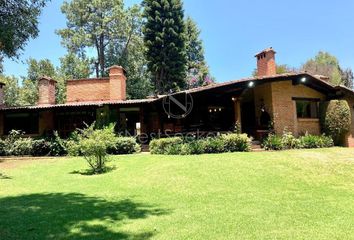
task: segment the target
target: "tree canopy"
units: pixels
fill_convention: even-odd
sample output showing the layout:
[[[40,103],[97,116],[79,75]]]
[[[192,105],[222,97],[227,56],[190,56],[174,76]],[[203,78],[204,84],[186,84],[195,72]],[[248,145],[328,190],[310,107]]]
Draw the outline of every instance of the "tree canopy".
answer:
[[[22,1],[14,0],[1,0],[0,5],[0,63],[3,57],[14,58],[18,57],[20,51],[24,49],[24,47],[29,39],[37,37],[39,32],[38,25],[38,18],[41,13],[42,9],[46,5],[47,0],[20,0]]]
[[[186,75],[187,65],[186,46],[185,29],[183,5],[181,0],[143,0],[144,14],[146,21],[144,28],[144,38],[146,49],[147,66],[157,93],[164,93],[175,90],[186,88]]]
[[[98,0],[96,1],[86,0],[65,1],[62,7],[62,12],[67,16],[67,28],[56,31],[62,37],[62,43],[67,49],[71,62],[79,60],[81,68],[75,68],[71,67],[71,76],[78,76],[86,75],[87,71],[86,67],[88,62],[98,77],[108,76],[107,68],[116,64],[123,66],[128,72],[127,92],[129,98],[142,98],[147,96],[150,92],[150,85],[147,73],[146,65],[146,61],[144,57],[145,48],[143,42],[142,28],[143,22],[141,7],[135,4],[129,8],[124,8],[123,0]],[[96,56],[93,57],[89,54],[93,48]]]
[[[301,70],[307,72],[311,74],[315,74],[327,76],[330,78],[330,82],[335,85],[339,85],[342,84],[342,78],[340,70],[340,67],[338,59],[334,56],[327,52],[320,51],[315,57],[310,59],[302,66]]]
[[[207,85],[213,83],[214,80],[210,77],[209,68],[206,63],[205,59],[204,52],[203,42],[200,37],[201,32],[196,24],[191,17],[187,17],[185,21],[186,31],[185,29],[186,43],[187,65],[187,75],[188,87],[190,88]]]

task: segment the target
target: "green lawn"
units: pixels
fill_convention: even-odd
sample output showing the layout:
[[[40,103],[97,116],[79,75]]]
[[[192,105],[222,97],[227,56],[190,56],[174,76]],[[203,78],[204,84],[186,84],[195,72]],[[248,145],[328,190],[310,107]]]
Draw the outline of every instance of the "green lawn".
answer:
[[[0,163],[0,172],[4,173],[0,179],[0,239],[131,239],[293,239],[354,239],[354,149],[334,149],[244,153],[196,156],[153,156],[145,154],[113,157],[109,165],[116,166],[115,170],[105,174],[96,176],[87,176],[76,173],[86,169],[86,162],[80,158],[72,158]]]

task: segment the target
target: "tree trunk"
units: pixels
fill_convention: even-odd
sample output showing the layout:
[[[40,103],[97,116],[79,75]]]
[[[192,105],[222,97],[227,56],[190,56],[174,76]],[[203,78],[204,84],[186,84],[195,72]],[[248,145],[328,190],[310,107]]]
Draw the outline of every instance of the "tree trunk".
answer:
[[[104,35],[102,34],[100,35],[99,46],[100,50],[99,63],[100,65],[101,77],[104,77],[105,69],[105,60],[104,55],[105,57],[104,50]]]

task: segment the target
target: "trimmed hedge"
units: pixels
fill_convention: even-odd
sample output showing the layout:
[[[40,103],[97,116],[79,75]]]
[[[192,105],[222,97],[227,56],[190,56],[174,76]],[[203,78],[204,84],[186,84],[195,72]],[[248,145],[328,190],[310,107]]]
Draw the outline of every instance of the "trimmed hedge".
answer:
[[[266,150],[280,150],[284,149],[284,146],[282,142],[282,138],[279,136],[272,134],[271,134],[266,138],[265,138],[262,144],[262,147]]]
[[[178,155],[188,155],[209,154],[213,153],[236,152],[241,152],[250,151],[251,147],[251,139],[244,134],[228,134],[217,137],[212,137],[204,139],[195,140],[187,139],[183,139],[179,137],[156,139],[152,140],[149,146],[151,154]]]
[[[168,154],[166,153],[174,150],[170,150],[171,146],[175,145],[179,145],[183,143],[183,139],[179,137],[174,137],[172,138],[168,138],[154,139],[150,142],[149,147],[151,154]]]
[[[326,110],[324,122],[324,129],[327,135],[331,136],[334,141],[336,145],[344,145],[345,139],[345,135],[349,132],[351,123],[351,115],[350,108],[347,101],[343,100],[333,100],[329,102]]]
[[[306,135],[302,137],[300,137],[299,141],[300,139],[301,148],[307,148],[305,149],[316,148],[324,148],[333,147],[334,145],[332,138],[324,135],[320,136],[310,135]]]
[[[303,149],[320,148],[324,148],[333,147],[334,143],[331,137],[323,135],[319,136],[306,134],[306,135],[299,138],[295,138],[290,132],[284,132],[283,136],[279,136],[272,134],[270,135],[263,141],[262,146],[265,150],[274,150],[297,149]]]
[[[227,152],[247,152],[251,150],[251,139],[246,135],[248,134],[225,134],[227,135],[222,135],[221,138],[224,143],[224,150]]]
[[[141,148],[134,137],[118,137],[114,148],[112,149],[108,149],[108,153],[111,154],[118,155],[127,154],[131,154],[139,152],[141,152]]]
[[[10,132],[9,136],[4,140],[0,140],[0,156],[23,156],[27,155],[36,156],[62,156],[67,155],[69,151],[71,156],[81,156],[82,154],[77,147],[75,135],[74,133],[71,138],[67,140],[61,139],[55,131],[53,136],[49,138],[35,139],[25,137],[23,132],[14,130]],[[129,137],[117,137],[117,141],[114,148],[110,149],[109,152],[111,154],[130,154],[142,151],[140,147],[135,138]]]

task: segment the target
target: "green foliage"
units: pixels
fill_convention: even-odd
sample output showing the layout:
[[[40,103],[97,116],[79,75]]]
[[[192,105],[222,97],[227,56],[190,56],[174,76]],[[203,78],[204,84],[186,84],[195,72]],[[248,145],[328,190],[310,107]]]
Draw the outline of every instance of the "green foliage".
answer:
[[[72,144],[75,144],[77,149],[82,153],[85,159],[91,168],[92,172],[96,174],[103,173],[106,169],[106,164],[108,153],[107,154],[108,149],[112,149],[116,146],[117,138],[114,132],[114,126],[113,124],[109,126],[105,127],[101,129],[95,129],[93,124],[84,129],[78,130],[77,135],[77,141],[72,141]]]
[[[314,148],[322,148],[333,147],[334,145],[332,138],[327,136],[321,135],[323,136],[318,136],[306,134],[305,136],[300,137],[300,142],[301,148],[309,149]]]
[[[343,83],[340,68],[339,62],[337,58],[327,52],[324,52],[320,51],[315,57],[309,60],[302,66],[302,70],[307,72],[311,74],[317,74],[327,76],[330,78],[330,82],[335,85],[339,85]]]
[[[41,139],[37,140],[33,140],[31,148],[31,155],[34,156],[46,156],[50,154],[51,150],[51,146],[50,142],[49,142],[44,139]]]
[[[324,126],[326,134],[332,137],[336,145],[343,145],[344,141],[345,135],[349,132],[351,124],[351,115],[350,108],[346,100],[333,100],[328,104],[326,113],[325,118]]]
[[[188,17],[185,21],[186,50],[187,58],[187,77],[189,88],[204,86],[213,83],[213,79],[209,77],[209,69],[205,61],[203,43],[199,36],[201,32],[198,28],[197,24],[193,20],[192,18]]]
[[[155,139],[150,142],[150,150],[151,154],[179,155],[194,155],[215,153],[232,152],[243,152],[250,151],[251,147],[250,143],[251,139],[248,138],[246,134],[226,134],[219,137],[211,137],[204,139],[183,139],[179,137],[158,139]]]
[[[183,144],[183,145],[181,153],[185,155],[196,155],[203,154],[205,149],[205,145],[203,140],[193,140]]]
[[[21,52],[29,39],[37,37],[39,32],[38,25],[38,17],[40,16],[42,8],[46,5],[47,0],[5,0],[0,2],[0,54],[1,60],[3,56],[11,58],[18,57],[20,50]]]
[[[270,134],[267,138],[265,138],[262,144],[262,147],[266,150],[282,150],[283,148],[282,138],[281,137],[274,134]]]
[[[285,131],[282,136],[278,136],[274,134],[270,134],[263,142],[262,145],[265,150],[274,150],[295,149],[299,149],[303,148],[307,149],[314,148],[325,148],[334,146],[332,138],[324,135],[320,136],[313,135],[307,134],[299,138],[294,137],[291,132]]]
[[[251,150],[251,140],[252,139],[248,138],[247,134],[239,134],[235,133],[237,134],[226,134],[221,136],[221,139],[224,144],[224,150],[227,152],[247,152]]]
[[[114,147],[110,149],[108,149],[109,154],[113,154],[117,155],[124,154],[130,154],[137,153],[141,151],[141,148],[134,137],[118,137],[116,141],[116,143]]]
[[[287,149],[297,149],[301,147],[301,141],[295,137],[294,137],[292,133],[285,130],[283,133],[281,140],[282,146],[282,148]]]
[[[27,76],[23,78],[23,86],[20,90],[20,101],[21,101],[20,105],[35,105],[38,100],[38,81],[41,77],[46,76],[55,79],[56,77],[56,70],[54,66],[49,59],[36,60],[31,58],[27,60],[28,67],[27,70]]]
[[[340,69],[341,76],[342,80],[342,84],[350,89],[353,89],[354,87],[354,76],[353,72],[351,68],[347,68],[345,69]]]
[[[20,105],[21,102],[20,97],[20,88],[18,79],[13,76],[6,76],[0,75],[0,82],[4,83],[5,84],[4,89],[4,101],[6,106],[16,106]]]
[[[185,32],[184,13],[181,0],[143,0],[144,12],[144,17],[147,19],[144,27],[144,40],[146,48],[146,56],[148,63],[148,69],[152,75],[152,81],[158,93],[165,93],[174,90],[182,89],[186,88],[186,74],[187,66],[186,45]]]
[[[0,139],[0,156],[5,156],[6,154],[6,145],[4,140]]]
[[[203,153],[209,154],[212,153],[220,153],[225,152],[224,147],[224,143],[223,139],[217,137],[215,138],[208,138],[203,141],[202,140],[203,146]]]
[[[33,139],[24,137],[24,133],[20,131],[16,130],[12,130],[7,137],[4,142],[5,144],[5,155],[14,156],[19,156],[30,155],[32,150],[32,147]]]
[[[83,0],[75,0],[68,2],[67,0],[62,6],[62,12],[66,15],[67,21],[67,28],[56,31],[62,37],[62,43],[68,50],[68,54],[61,61],[63,67],[61,71],[66,78],[79,78],[86,77],[90,73],[89,65],[96,70],[97,77],[107,75],[106,69],[113,65],[122,65],[127,71],[127,98],[144,98],[151,93],[151,89],[150,80],[146,68],[145,49],[142,32],[143,21],[141,7],[137,5],[133,5],[127,9],[124,8],[124,4],[122,0],[101,0],[97,1]],[[94,51],[97,57],[90,59],[87,57],[90,51]]]
[[[54,133],[54,136],[49,139],[50,145],[50,155],[53,156],[63,156],[67,154],[68,153],[67,151],[66,144],[65,140],[61,139],[56,130]]]
[[[165,153],[167,148],[171,145],[178,145],[183,143],[183,139],[179,137],[175,137],[171,138],[168,138],[154,139],[150,142],[149,147],[151,154],[163,154]]]

